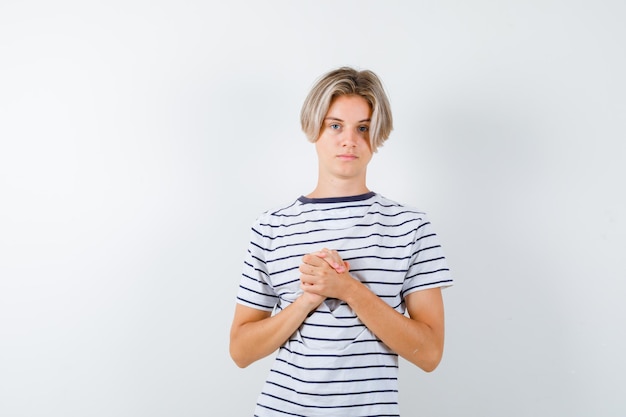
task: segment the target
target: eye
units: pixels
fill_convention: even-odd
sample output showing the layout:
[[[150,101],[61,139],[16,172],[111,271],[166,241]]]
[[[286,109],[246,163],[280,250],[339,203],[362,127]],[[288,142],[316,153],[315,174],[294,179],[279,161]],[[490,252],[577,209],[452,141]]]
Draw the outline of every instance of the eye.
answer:
[[[329,125],[330,128],[336,130],[340,128],[340,125],[336,123],[333,123]]]
[[[369,127],[367,126],[361,126],[358,128],[359,132],[367,132],[369,129]]]

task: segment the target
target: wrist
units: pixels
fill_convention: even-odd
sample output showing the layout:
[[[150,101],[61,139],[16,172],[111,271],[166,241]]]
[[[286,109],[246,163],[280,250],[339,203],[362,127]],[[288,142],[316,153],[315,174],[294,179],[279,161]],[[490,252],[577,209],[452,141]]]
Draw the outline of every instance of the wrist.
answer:
[[[303,291],[301,295],[295,300],[293,304],[306,316],[312,311],[313,311],[324,301],[325,297],[316,294]]]
[[[346,287],[345,294],[346,294],[343,299],[348,305],[353,306],[357,304],[358,300],[362,298],[363,291],[368,289],[362,282],[348,274],[350,278]]]

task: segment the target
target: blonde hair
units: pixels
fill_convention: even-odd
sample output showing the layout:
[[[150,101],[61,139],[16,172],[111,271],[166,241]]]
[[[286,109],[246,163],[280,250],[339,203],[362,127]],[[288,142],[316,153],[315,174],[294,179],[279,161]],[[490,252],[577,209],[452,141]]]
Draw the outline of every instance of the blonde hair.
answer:
[[[381,81],[375,73],[369,70],[359,70],[349,67],[341,67],[327,73],[318,79],[307,96],[302,106],[300,116],[302,129],[310,142],[316,142],[319,137],[324,119],[333,100],[337,97],[343,95],[355,95],[363,97],[369,104],[372,111],[370,126],[370,141],[372,152],[376,152],[379,147],[387,140],[393,128],[393,121],[389,101]]]

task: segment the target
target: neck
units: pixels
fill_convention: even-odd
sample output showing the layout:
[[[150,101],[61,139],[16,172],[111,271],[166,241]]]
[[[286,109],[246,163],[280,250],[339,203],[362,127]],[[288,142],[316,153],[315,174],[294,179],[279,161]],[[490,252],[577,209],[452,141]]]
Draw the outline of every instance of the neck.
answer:
[[[343,181],[335,179],[332,181],[325,181],[319,180],[315,189],[305,197],[312,198],[324,198],[345,197],[359,195],[367,193],[370,191],[367,187],[364,181],[356,183],[353,181]]]

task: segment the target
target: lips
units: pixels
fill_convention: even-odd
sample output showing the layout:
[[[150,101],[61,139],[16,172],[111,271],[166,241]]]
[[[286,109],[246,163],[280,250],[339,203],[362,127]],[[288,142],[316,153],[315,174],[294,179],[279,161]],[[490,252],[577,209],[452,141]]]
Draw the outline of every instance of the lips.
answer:
[[[352,154],[341,154],[337,156],[339,159],[346,160],[354,160],[358,158],[356,155]]]

